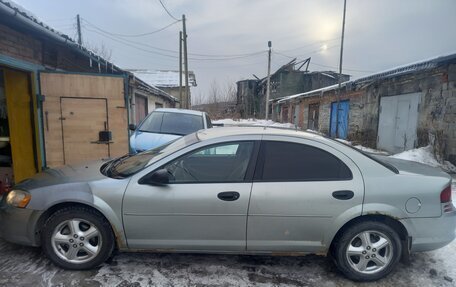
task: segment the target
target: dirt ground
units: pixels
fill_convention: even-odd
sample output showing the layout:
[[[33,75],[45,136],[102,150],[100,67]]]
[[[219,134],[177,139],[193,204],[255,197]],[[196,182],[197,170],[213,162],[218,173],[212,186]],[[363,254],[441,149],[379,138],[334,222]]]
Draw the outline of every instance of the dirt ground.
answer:
[[[413,255],[411,265],[400,264],[395,273],[380,281],[366,284],[358,284],[345,279],[327,258],[312,255],[301,257],[244,256],[169,254],[137,253],[128,253],[116,254],[111,261],[94,270],[77,272],[62,270],[52,265],[45,257],[39,248],[24,247],[0,241],[0,286],[117,286],[121,287],[132,286],[286,286],[425,286],[456,286],[456,276],[456,242],[437,251]]]

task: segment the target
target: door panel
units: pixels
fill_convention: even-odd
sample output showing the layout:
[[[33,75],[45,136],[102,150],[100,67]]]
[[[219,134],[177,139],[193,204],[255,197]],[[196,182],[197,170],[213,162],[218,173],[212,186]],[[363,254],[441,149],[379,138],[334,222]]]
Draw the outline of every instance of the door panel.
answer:
[[[348,135],[348,127],[349,105],[349,101],[340,101],[339,103],[338,114],[337,111],[337,102],[331,103],[331,116],[330,129],[330,133],[332,137],[337,137],[342,139],[346,139]],[[335,134],[338,133],[338,135]]]
[[[378,131],[378,135],[377,148],[388,151],[392,152],[395,150],[394,145],[394,128],[396,124],[396,104],[397,102],[396,97],[382,97],[380,103],[379,124]]]
[[[396,124],[395,125],[395,136],[394,143],[396,147],[404,149],[407,145],[407,129],[409,113],[410,103],[408,100],[399,100],[397,103]]]
[[[322,252],[328,247],[323,245],[324,235],[338,217],[346,211],[362,204],[364,193],[364,187],[362,177],[356,165],[342,153],[325,145],[313,141],[283,138],[279,137],[265,136],[263,140],[277,141],[286,140],[320,149],[339,159],[351,172],[351,176],[347,177],[353,179],[337,180],[338,179],[300,181],[296,180],[276,180],[272,182],[264,182],[265,178],[255,180],[252,189],[248,218],[247,243],[247,251],[302,252]],[[279,165],[278,169],[285,170],[291,174],[296,175],[299,171],[299,162],[305,163],[306,159],[301,159],[296,152],[292,151],[289,156],[294,157],[293,166],[289,165],[291,161],[281,154],[281,161],[273,158],[274,165]],[[355,194],[350,200],[340,200],[333,197],[333,191],[350,190]],[[318,173],[314,173],[312,177],[319,177]],[[311,170],[306,166],[303,170]],[[271,173],[263,172],[263,176]],[[318,164],[312,164],[317,168]],[[324,169],[320,165],[318,169]]]
[[[308,124],[307,128],[313,130],[318,130],[319,109],[319,104],[317,103],[318,104],[313,104],[309,105]]]
[[[135,109],[136,123],[137,125],[142,122],[143,119],[147,116],[148,112],[147,98],[142,96],[135,95]]]
[[[124,224],[130,248],[195,250],[215,250],[238,251],[245,250],[246,221],[248,202],[252,183],[223,183],[193,184],[172,184],[161,187],[131,183],[127,190],[124,201]],[[239,199],[234,201],[225,201],[218,198],[218,194],[227,191],[237,191],[240,195]]]
[[[396,96],[382,97],[380,101],[380,108],[378,134],[377,147],[392,153],[396,153],[416,147],[417,135],[418,109],[421,99],[420,93],[415,93],[413,94],[407,94]]]
[[[43,71],[39,73],[40,87],[40,92],[45,100],[42,103],[43,129],[46,160],[47,167],[57,167],[65,164],[64,158],[65,153],[62,130],[62,117],[61,102],[62,98],[77,98],[81,99],[81,103],[89,103],[83,101],[86,99],[106,99],[107,107],[97,103],[95,104],[100,108],[96,110],[90,107],[91,114],[86,113],[87,117],[81,121],[81,125],[89,125],[100,120],[101,114],[106,120],[106,109],[109,120],[109,130],[112,136],[112,139],[108,147],[106,145],[97,147],[94,143],[86,154],[84,154],[84,159],[89,158],[93,159],[100,158],[100,153],[99,149],[109,149],[109,157],[116,157],[121,156],[128,152],[129,148],[128,139],[129,139],[128,126],[128,108],[125,97],[125,80],[123,76],[116,75],[88,74],[61,72],[45,72]],[[89,141],[97,141],[99,138],[97,133],[94,137],[90,137]],[[96,132],[104,130],[103,127]],[[103,158],[105,153],[103,150]]]
[[[86,98],[61,98],[61,107],[64,156],[64,164],[74,164],[84,161],[97,160],[109,157],[109,148],[107,144],[103,143],[97,143],[99,139],[99,132],[108,129],[107,108],[107,103],[106,99]]]
[[[15,183],[32,176],[38,171],[36,152],[36,142],[34,137],[35,133],[34,120],[34,107],[32,99],[31,89],[29,75],[23,72],[9,69],[4,69],[5,88],[11,149],[13,168]]]
[[[134,176],[126,191],[123,204],[124,225],[130,248],[160,249],[244,251],[246,247],[246,236],[247,212],[252,184],[251,182],[258,145],[251,138],[248,140],[224,142],[193,149],[182,153],[175,158],[155,164],[149,170]],[[169,175],[169,183],[164,186],[156,186],[137,183],[141,178],[157,169],[166,169]]]

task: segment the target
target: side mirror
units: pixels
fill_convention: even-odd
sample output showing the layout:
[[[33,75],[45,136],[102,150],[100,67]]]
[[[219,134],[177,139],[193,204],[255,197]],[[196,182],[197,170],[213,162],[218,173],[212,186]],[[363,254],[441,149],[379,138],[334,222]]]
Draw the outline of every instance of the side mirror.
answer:
[[[169,174],[167,170],[165,169],[159,169],[152,173],[150,173],[141,178],[138,182],[139,184],[146,185],[156,185],[161,186],[169,184]]]
[[[129,130],[135,131],[137,127],[136,126],[135,124],[129,124],[128,128],[129,126]]]

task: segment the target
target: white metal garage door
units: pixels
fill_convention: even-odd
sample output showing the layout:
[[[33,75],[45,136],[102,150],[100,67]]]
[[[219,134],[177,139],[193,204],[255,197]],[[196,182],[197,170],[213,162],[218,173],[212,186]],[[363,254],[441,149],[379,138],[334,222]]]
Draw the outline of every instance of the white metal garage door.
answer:
[[[418,108],[421,101],[421,93],[413,93],[411,94],[405,94],[396,96],[382,97],[380,103],[380,108],[378,132],[377,148],[393,153],[396,153],[416,147],[417,137]]]

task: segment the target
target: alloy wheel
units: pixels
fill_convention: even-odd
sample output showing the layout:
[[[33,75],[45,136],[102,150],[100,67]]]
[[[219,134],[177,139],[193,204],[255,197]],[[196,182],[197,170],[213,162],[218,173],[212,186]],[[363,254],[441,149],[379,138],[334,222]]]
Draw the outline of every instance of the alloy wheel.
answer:
[[[391,241],[387,236],[380,232],[371,230],[369,231],[363,231],[352,238],[346,250],[346,257],[351,267],[358,272],[365,274],[371,274],[379,272],[387,267],[393,259],[393,245]]]
[[[94,224],[86,220],[76,218],[64,221],[56,227],[52,235],[52,246],[55,253],[58,257],[67,262],[78,264],[82,264],[91,260],[97,256],[101,249],[102,239],[100,232]]]

